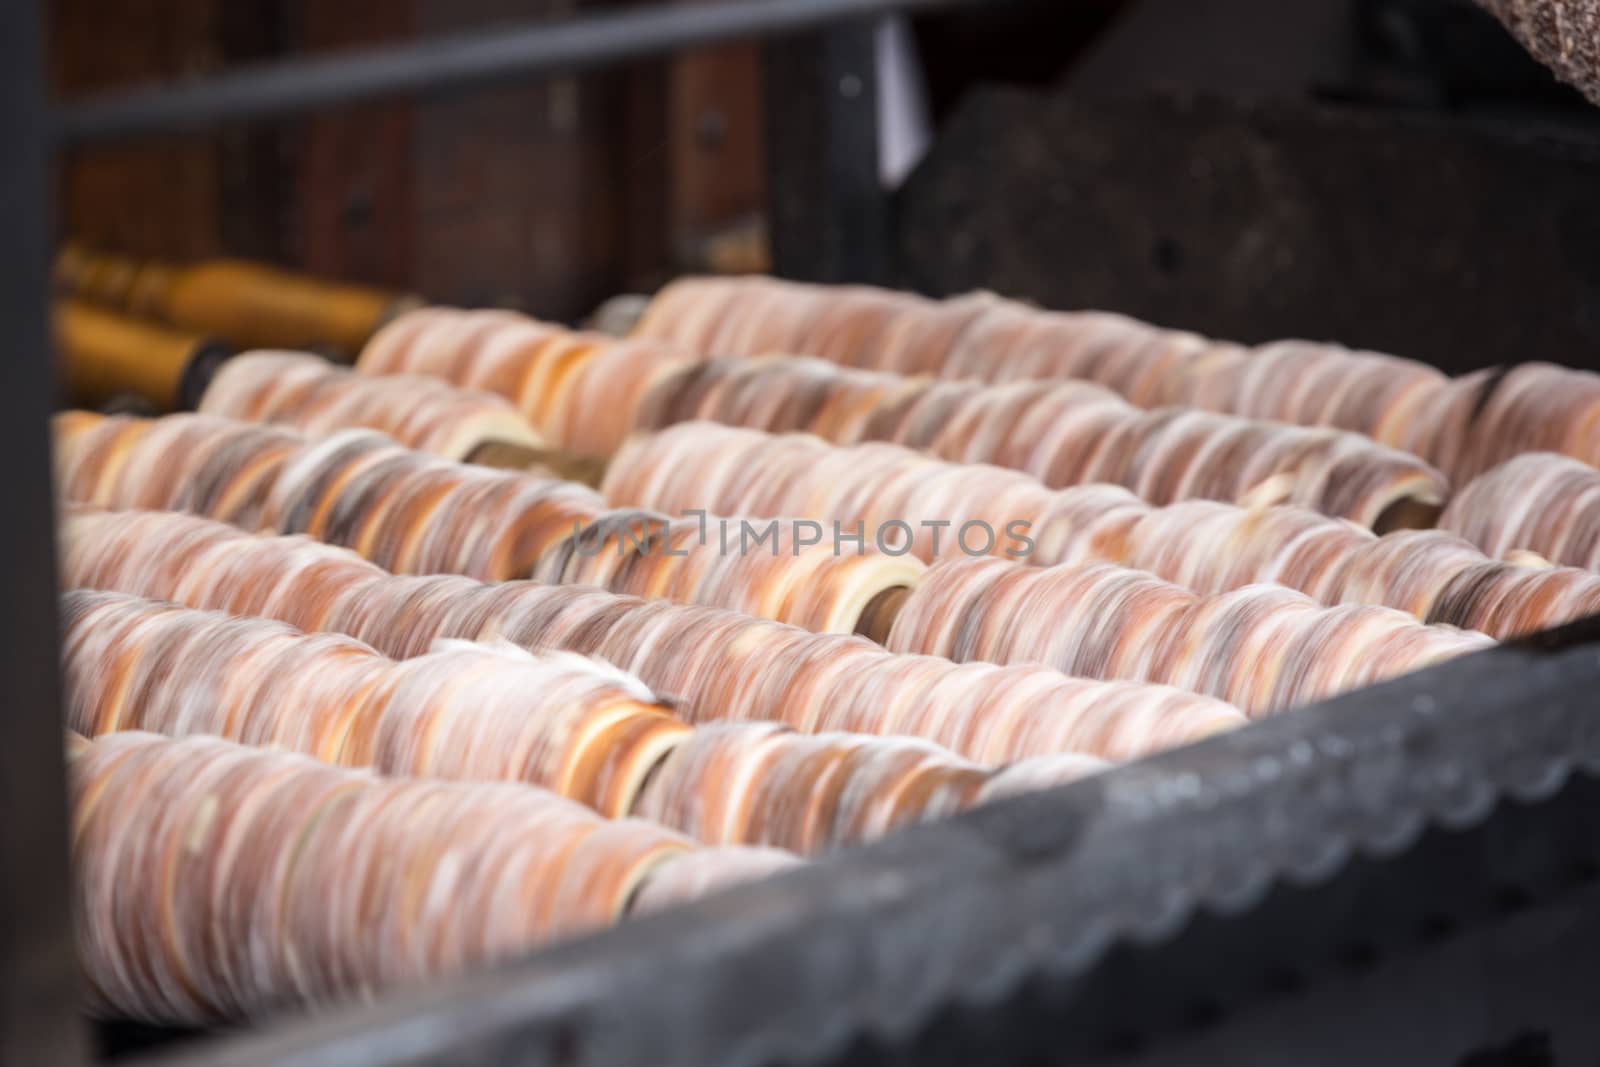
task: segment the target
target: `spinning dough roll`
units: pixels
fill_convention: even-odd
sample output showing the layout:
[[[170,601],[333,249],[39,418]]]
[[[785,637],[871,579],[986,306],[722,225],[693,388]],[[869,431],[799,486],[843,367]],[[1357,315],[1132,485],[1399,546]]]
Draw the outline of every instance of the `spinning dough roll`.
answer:
[[[201,412],[245,421],[279,424],[314,437],[356,427],[379,430],[405,446],[456,460],[465,460],[490,442],[538,448],[543,442],[511,405],[493,394],[452,388],[434,378],[415,376],[372,377],[351,372],[314,355],[284,352],[256,352],[238,356],[219,369],[198,407]]]
[[[362,354],[357,368],[370,375],[421,374],[504,396],[547,440],[578,455],[603,456],[611,454],[632,428],[636,408],[653,383],[688,358],[664,346],[645,341],[620,341],[602,334],[576,333],[508,313],[430,308],[399,317],[374,337]]]
[[[690,366],[662,380],[642,404],[636,424],[645,431],[698,419],[772,432],[808,431],[842,445],[884,440],[961,463],[987,463],[1027,472],[1053,488],[1098,483],[1124,486],[1154,505],[1189,499],[1214,499],[1246,504],[1293,503],[1379,529],[1429,520],[1449,489],[1442,475],[1420,459],[1352,433],[1175,407],[1141,411],[1106,389],[1083,382],[1023,382],[1004,385],[908,378],[842,368],[814,359],[717,360]]]
[[[299,435],[277,428],[244,424],[209,416],[177,415],[158,420],[69,412],[54,417],[56,493],[68,501],[103,507],[193,511],[250,529],[260,528],[269,495],[284,464],[306,445]]]
[[[719,537],[701,538],[697,522],[668,531],[665,516],[619,516],[608,511],[601,496],[586,487],[522,472],[489,470],[404,449],[376,431],[351,429],[316,441],[208,415],[178,415],[151,422],[112,417],[95,424],[75,413],[58,420],[57,482],[66,499],[115,507],[185,510],[225,517],[251,528],[302,534],[351,548],[394,573],[463,574],[495,582],[536,574],[551,582],[583,582],[690,603],[729,607],[827,632],[855,632],[881,595],[914,585],[922,564],[872,551],[838,550],[831,538],[805,544],[790,525],[766,547],[723,546]],[[623,520],[635,519],[667,538],[625,539]]]
[[[1492,556],[1503,557],[1517,551],[1531,552],[1552,562],[1595,570],[1600,568],[1600,470],[1572,458],[1548,453],[1528,453],[1504,463],[1472,481],[1454,497],[1441,519],[1441,527],[1464,537]]]
[[[657,869],[645,882],[634,897],[630,911],[631,915],[640,916],[686,904],[732,885],[755,881],[784,872],[796,866],[796,857],[778,849],[745,847],[701,848],[674,858],[673,862]]]
[[[1079,676],[1165,683],[1224,699],[1256,716],[1324,698],[1492,645],[1487,636],[1443,626],[1428,626],[1397,610],[1362,606],[1326,607],[1281,586],[1255,585],[1206,598],[1142,573],[1101,563],[1038,568],[991,559],[945,561],[932,567],[924,584],[909,596],[887,641],[891,650],[1001,663],[1042,663]]]
[[[866,301],[862,324],[838,329],[805,313],[773,314],[767,306],[785,304],[787,289],[751,282],[752,300],[737,299],[745,283],[734,282],[727,298],[747,320],[706,334],[706,342],[691,356],[660,342],[569,333],[501,313],[427,309],[391,323],[363,356],[362,368],[372,373],[423,372],[506,395],[550,440],[581,452],[611,453],[631,428],[651,429],[699,418],[773,431],[808,430],[838,443],[891,440],[947,458],[1026,469],[1054,487],[1098,481],[1125,485],[1155,503],[1196,497],[1258,503],[1293,502],[1374,526],[1427,524],[1443,501],[1448,485],[1428,464],[1340,429],[1360,430],[1431,455],[1432,438],[1397,440],[1425,421],[1417,411],[1444,412],[1445,378],[1385,356],[1344,354],[1330,346],[1282,345],[1217,369],[1243,375],[1232,403],[1206,405],[1202,387],[1163,396],[1149,390],[1222,359],[1197,338],[1134,327],[1112,316],[1089,316],[1080,330],[983,329],[988,318],[1019,314],[1013,306],[992,298],[973,298],[907,317],[917,301],[851,289],[846,299]],[[901,377],[939,372],[978,337],[1028,337],[1010,386]],[[1038,352],[1072,352],[1098,384],[1026,379],[1074,377],[1039,364]],[[874,374],[815,359],[708,359],[736,352],[802,351],[892,374]],[[718,321],[702,309],[682,319],[706,330]],[[672,287],[657,301],[670,303],[699,282]],[[1142,412],[1117,395],[1116,389],[1160,410]],[[1295,421],[1337,429],[1297,429],[1281,424]],[[967,377],[967,363],[957,359],[954,377]],[[797,347],[775,346],[786,335]],[[1320,388],[1303,388],[1308,374]]]
[[[634,332],[636,336],[675,343],[706,357],[781,353],[818,356],[843,365],[904,373],[1005,382],[1033,379],[1079,379],[1104,385],[1141,407],[1186,406],[1255,418],[1356,431],[1399,448],[1414,432],[1419,413],[1450,388],[1449,378],[1423,364],[1386,355],[1300,341],[1280,342],[1254,350],[1177,331],[1160,329],[1123,316],[1097,312],[1047,312],[983,293],[941,301],[866,287],[825,287],[756,277],[683,279],[661,290]]]
[[[1446,468],[1460,485],[1521,454],[1546,452],[1562,454],[1592,465],[1600,462],[1600,441],[1595,432],[1600,423],[1600,375],[1541,362],[1519,364],[1502,373],[1486,371],[1460,379],[1458,407],[1452,425],[1461,425],[1460,430],[1435,446],[1435,461]]]
[[[533,578],[553,584],[595,585],[614,592],[731,609],[825,633],[857,633],[870,605],[885,593],[913,588],[926,568],[920,561],[850,545],[840,549],[818,527],[801,532],[792,522],[758,523],[754,534],[738,524],[710,518],[704,527],[695,519],[673,523],[664,518],[650,523],[643,545],[622,534],[564,556],[553,553],[534,571]],[[617,528],[602,518],[601,528]]]
[[[1576,569],[1493,561],[1469,543],[1443,530],[1406,530],[1379,537],[1352,523],[1291,506],[1252,508],[1196,499],[1155,508],[1120,487],[1085,486],[1052,491],[1026,475],[984,465],[948,463],[894,445],[833,446],[811,435],[772,435],[706,423],[689,423],[633,439],[612,463],[603,489],[612,502],[679,512],[691,508],[753,516],[799,515],[863,529],[868,539],[912,531],[911,552],[924,560],[955,559],[978,554],[1017,555],[1034,565],[1101,561],[1143,570],[1201,593],[1218,593],[1265,581],[1290,586],[1326,604],[1377,604],[1400,608],[1425,621],[1452,623],[1505,639],[1600,612],[1600,576]],[[1554,503],[1539,514],[1562,514]],[[1456,581],[1471,569],[1475,579]]]
[[[627,815],[648,772],[691,733],[640,681],[601,663],[560,652],[535,656],[516,648],[460,645],[399,663],[352,639],[328,634],[308,635],[277,622],[194,610],[116,593],[73,592],[63,598],[63,668],[69,693],[67,724],[89,736],[124,730],[143,730],[177,736],[202,733],[305,753],[327,762],[375,769],[384,774],[528,782],[615,816]]]
[[[1105,315],[1048,315],[985,296],[938,304],[869,289],[815,289],[762,280],[688,280],[664,290],[632,341],[570,332],[503,313],[426,309],[395,321],[372,342],[360,363],[369,374],[420,373],[502,394],[557,445],[586,454],[614,453],[631,428],[651,429],[700,418],[773,431],[808,430],[840,443],[888,439],[950,458],[1026,469],[1054,486],[1100,481],[1126,485],[1156,503],[1196,497],[1260,503],[1291,501],[1373,526],[1427,525],[1448,491],[1441,474],[1395,447],[1426,457],[1450,456],[1445,429],[1462,409],[1451,381],[1417,363],[1325,345],[1286,342],[1254,352]],[[719,359],[711,357],[797,352],[825,358]],[[927,374],[995,383],[919,380]]]
[[[709,843],[744,843],[813,851],[872,838],[903,824],[930,819],[970,806],[993,773],[929,742],[858,734],[806,737],[764,724],[746,723],[696,729],[672,717],[635,678],[569,653],[530,654],[512,646],[485,647],[457,641],[432,654],[397,663],[348,638],[300,633],[278,623],[187,609],[123,594],[78,592],[65,596],[64,665],[71,693],[68,724],[91,736],[127,729],[177,735],[206,734],[309,754],[327,762],[375,769],[388,775],[527,782],[584,804],[609,817],[674,812],[669,824]],[[718,752],[729,742],[742,751],[752,737],[807,754],[804,767],[785,759],[760,769],[758,784],[686,777],[669,757],[681,745]],[[846,793],[854,808],[813,832],[767,822],[808,803],[817,785],[804,769],[833,751],[850,752],[855,768]],[[900,763],[914,750],[907,771],[924,766],[963,784],[959,790],[911,790],[875,769]],[[724,824],[704,823],[698,815],[718,803],[743,807],[746,787],[760,791],[752,809]],[[1075,777],[1100,764],[1086,758],[1075,764]]]
[[[1242,715],[1224,703],[1164,687],[1080,680],[1043,667],[958,665],[936,657],[895,655],[859,638],[812,633],[728,611],[641,600],[586,587],[549,587],[521,581],[489,586],[459,577],[396,577],[342,550],[297,538],[252,536],[196,517],[167,513],[110,513],[76,509],[63,516],[62,574],[66,583],[179,601],[194,608],[260,612],[305,629],[348,633],[397,658],[425,654],[439,638],[502,639],[535,651],[562,650],[598,657],[638,676],[655,691],[675,699],[680,716],[698,723],[743,719],[782,722],[803,730],[915,735],[937,742],[976,762],[996,764],[1066,751],[1111,759],[1135,758],[1243,724]]]
[[[512,784],[381,778],[292,754],[245,747],[214,738],[171,739],[125,731],[90,741],[70,760],[70,776],[78,947],[94,1014],[169,1024],[198,1025],[259,1019],[292,1007],[324,1005],[473,969],[623,918],[657,877],[696,852],[690,840],[641,819],[613,822],[543,790]],[[766,852],[756,864],[739,855],[697,864],[694,873],[674,878],[660,893],[676,900],[784,866]]]
[[[1251,349],[1098,312],[1047,312],[984,294],[941,301],[862,287],[824,287],[760,278],[686,278],[661,290],[635,330],[635,337],[676,344],[705,358],[786,352],[820,357],[845,366],[993,382],[1076,379],[1104,386],[1142,408],[1177,406],[1252,418],[1352,431],[1424,458],[1459,485],[1517,454],[1547,450],[1600,464],[1593,428],[1600,417],[1600,374],[1535,362],[1500,371],[1478,371],[1453,380],[1421,362],[1324,343],[1281,341]]]
[[[670,755],[642,792],[638,814],[710,843],[737,843],[775,846],[810,854],[867,841],[904,826],[951,815],[978,804],[996,773],[959,759],[928,741],[906,738],[879,738],[856,734],[799,734],[775,725],[731,724],[703,728]],[[1101,768],[1098,763],[1081,758],[1073,763],[1054,760],[1024,772],[1035,789],[1076,780]]]

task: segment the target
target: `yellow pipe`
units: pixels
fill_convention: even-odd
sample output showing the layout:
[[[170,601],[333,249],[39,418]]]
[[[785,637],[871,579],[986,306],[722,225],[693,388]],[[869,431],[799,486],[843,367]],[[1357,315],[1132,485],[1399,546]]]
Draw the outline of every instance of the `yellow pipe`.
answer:
[[[54,324],[58,355],[69,398],[74,405],[93,407],[130,394],[140,397],[164,412],[193,406],[204,383],[196,378],[209,359],[225,358],[228,349],[203,337],[125,316],[78,301],[65,300],[55,303]]]
[[[189,332],[223,338],[241,348],[327,349],[353,360],[373,333],[392,316],[417,304],[416,300],[379,289],[322,281],[244,260],[217,259],[184,266],[104,254],[69,245],[57,259],[56,279],[63,293],[132,314],[152,318]]]

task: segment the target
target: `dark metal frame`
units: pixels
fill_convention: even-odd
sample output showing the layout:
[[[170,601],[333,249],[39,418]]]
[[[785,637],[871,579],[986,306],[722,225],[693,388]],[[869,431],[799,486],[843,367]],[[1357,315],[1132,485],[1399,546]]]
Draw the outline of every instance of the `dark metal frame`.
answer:
[[[800,872],[541,953],[505,969],[166,1057],[169,1063],[693,1065],[914,1063],[1379,1064],[1538,1062],[1543,1041],[1566,1062],[1593,1062],[1600,1040],[1587,992],[1600,986],[1600,824],[1587,817],[1600,793],[1600,731],[1588,705],[1600,685],[1600,620],[1491,651],[1049,793],[1004,803],[822,862]],[[83,1052],[69,1009],[58,722],[46,710],[55,700],[43,359],[11,361],[8,468],[15,495],[6,556],[13,572],[11,644],[0,647],[12,707],[0,758],[7,798],[0,850],[6,904],[0,1053],[23,1062],[73,1063]],[[284,113],[396,91],[433,91],[584,66],[733,36],[815,29],[825,21],[935,6],[906,0],[742,0],[724,6],[622,15],[283,67],[62,111],[56,130],[69,144]],[[3,200],[21,244],[0,281],[8,337],[25,356],[44,352],[44,140],[34,11],[26,4],[0,7],[0,59],[5,59]],[[860,34],[823,48],[810,92],[859,58]],[[854,281],[873,270],[873,243],[864,239],[835,257],[837,275]],[[823,142],[844,151],[861,136],[860,114],[823,123]],[[847,195],[862,195],[862,170],[852,170]]]
[[[560,21],[509,25],[341,55],[298,59],[246,69],[193,86],[120,93],[67,107],[58,117],[57,134],[67,143],[122,139],[201,128],[218,122],[278,117],[404,93],[438,94],[521,79],[549,76],[736,39],[785,36],[893,14],[932,11],[972,0],[724,0],[714,3],[647,8]]]
[[[58,682],[54,543],[47,426],[52,376],[46,323],[49,233],[48,153],[39,4],[26,2],[0,5],[0,214],[9,251],[0,258],[0,315],[8,351],[0,363],[0,400],[7,408],[0,420],[0,494],[8,508],[0,529],[0,563],[5,569],[6,622],[0,634],[0,674],[5,691],[4,735],[0,745],[0,1063],[79,1063],[85,1059],[84,1031],[75,1011],[77,978],[68,912],[67,831]]]
[[[881,185],[879,120],[880,87],[876,62],[877,24],[842,27],[809,41],[776,43],[766,49],[769,221],[774,247],[774,269],[779,275],[816,281],[890,284],[893,274],[891,195]]]

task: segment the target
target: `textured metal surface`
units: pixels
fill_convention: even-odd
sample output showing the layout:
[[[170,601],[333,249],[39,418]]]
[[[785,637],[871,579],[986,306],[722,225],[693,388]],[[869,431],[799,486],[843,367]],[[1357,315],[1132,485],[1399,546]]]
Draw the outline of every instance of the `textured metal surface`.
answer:
[[[341,55],[297,59],[245,69],[191,86],[160,87],[69,105],[58,117],[58,135],[68,142],[120,139],[204,127],[218,122],[281,116],[409,92],[433,93],[578,70],[735,39],[802,32],[835,23],[892,13],[938,9],[962,0],[725,0],[717,3],[652,7],[553,22],[516,24]]]
[[[1483,6],[1495,14],[1528,50],[1562,79],[1580,89],[1595,103],[1600,104],[1600,0],[1478,0]]]
[[[76,1012],[76,965],[72,948],[67,890],[65,797],[56,651],[54,543],[46,419],[53,385],[46,318],[49,225],[40,4],[0,4],[0,214],[8,247],[0,262],[0,321],[8,350],[0,365],[0,492],[8,512],[0,528],[0,567],[4,568],[4,616],[0,631],[0,685],[5,693],[4,739],[0,746],[0,1064],[72,1064],[85,1060],[86,1048]]]
[[[1310,1012],[1287,1031],[1302,1042],[1261,1063],[1346,1064],[1328,1033],[1364,1033],[1368,1048],[1385,1030],[1352,1023],[1350,1011],[1387,1019],[1406,1006],[1393,982],[1407,968],[1450,977],[1461,996],[1493,997],[1492,981],[1513,988],[1540,967],[1592,979],[1595,963],[1564,963],[1578,947],[1600,948],[1593,911],[1580,911],[1563,938],[1499,970],[1446,969],[1454,954],[1492,943],[1518,917],[1557,927],[1575,892],[1593,896],[1593,872],[1600,868],[1600,825],[1592,818],[1600,731],[1591,696],[1600,684],[1600,619],[1531,642],[1493,650],[1047,794],[1024,798],[902,835],[796,874],[547,952],[502,971],[173,1062],[454,1063],[706,1065],[792,1063],[1094,1063],[1114,1054],[1161,1062],[1253,1062],[1182,1057],[1218,1023],[1247,1027],[1284,1010],[1283,989],[1300,989]],[[1515,1037],[1514,1018],[1408,1008],[1415,1023],[1400,1046],[1438,1048],[1441,1063]],[[1599,1054],[1591,1011],[1576,1021],[1558,997],[1542,1025],[1588,1056]],[[1386,1001],[1350,992],[1348,979],[1365,974]],[[1343,1013],[1316,1010],[1333,993],[1345,996]]]
[[[897,207],[897,260],[903,284],[941,295],[982,287],[1057,308],[1103,308],[1249,343],[1298,336],[1396,352],[1455,371],[1540,358],[1593,367],[1600,347],[1600,217],[1589,208],[1600,173],[1600,138],[1580,131],[1563,140],[1421,114],[1327,108],[1306,103],[1158,96],[1089,101],[1073,96],[993,90],[973,95],[902,192]]]

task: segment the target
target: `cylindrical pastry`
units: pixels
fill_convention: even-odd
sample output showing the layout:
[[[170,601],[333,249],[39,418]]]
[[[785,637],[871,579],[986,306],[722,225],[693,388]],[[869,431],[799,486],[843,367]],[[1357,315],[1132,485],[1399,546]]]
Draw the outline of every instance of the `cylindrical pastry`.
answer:
[[[73,508],[63,517],[62,575],[68,584],[172,600],[197,608],[268,615],[302,628],[347,633],[396,658],[423,655],[441,638],[502,639],[533,651],[561,650],[595,656],[639,677],[690,722],[764,720],[812,730],[922,736],[986,766],[1069,751],[1110,759],[1136,758],[1243,724],[1242,714],[1221,702],[1159,686],[1085,681],[1041,666],[957,665],[944,658],[894,655],[860,638],[813,633],[729,611],[640,600],[585,586],[549,587],[523,581],[486,585],[456,576],[402,577],[389,575],[348,552],[298,538],[253,536],[192,516],[169,513],[109,513]]]
[[[869,840],[903,826],[947,816],[975,805],[995,775],[922,739],[877,738],[856,734],[799,734],[774,725],[728,724],[700,729],[671,755],[645,787],[637,813],[707,842],[764,845],[810,854]],[[1081,757],[1072,769],[1076,778],[1099,768],[1096,763]]]
[[[953,462],[1002,466],[1031,474],[1051,488],[1102,483],[1124,486],[1152,505],[1199,498],[1255,505],[1290,503],[1380,529],[1431,521],[1449,489],[1444,477],[1421,459],[1354,433],[1175,407],[1141,411],[1106,389],[1084,382],[1022,382],[1004,385],[911,378],[837,367],[815,359],[734,359],[692,364],[662,379],[642,403],[635,423],[642,430],[659,430],[685,421],[702,420],[777,433],[806,431],[842,446],[872,441],[892,442]]]
[[[1076,378],[1107,386],[1141,407],[1179,405],[1256,418],[1351,430],[1397,446],[1418,409],[1450,386],[1447,377],[1422,364],[1390,356],[1301,341],[1278,342],[1255,351],[1099,312],[1047,312],[982,293],[941,301],[866,287],[827,287],[755,277],[682,279],[661,290],[635,328],[633,336],[674,343],[703,356],[757,355],[780,352],[821,357],[847,366],[995,382]]]
[[[989,559],[944,561],[931,567],[925,583],[909,596],[892,629],[887,646],[893,651],[941,655],[963,662],[1042,663],[1079,676],[1163,683],[1225,699],[1255,717],[1320,699],[1493,645],[1487,636],[1446,626],[1428,626],[1399,611],[1369,606],[1326,607],[1282,586],[1254,585],[1206,598],[1143,573],[1105,564],[1070,564],[1045,569]]]
[[[428,377],[359,375],[310,354],[283,352],[252,352],[234,358],[218,371],[200,402],[200,412],[246,421],[279,424],[314,437],[356,427],[381,431],[406,447],[462,461],[489,444],[500,444],[535,449],[543,442],[513,407],[495,395],[455,388]]]
[[[553,583],[583,583],[688,603],[731,608],[825,632],[856,632],[883,595],[915,585],[923,564],[858,542],[841,541],[817,523],[773,522],[755,530],[711,516],[670,525],[664,516],[612,513],[598,494],[584,486],[522,472],[492,470],[409,451],[373,430],[346,430],[315,441],[210,415],[177,415],[150,422],[117,417],[95,423],[75,414],[58,417],[57,480],[66,499],[119,508],[179,509],[221,516],[252,528],[304,534],[350,548],[395,573],[460,574],[497,582],[534,575]]]
[[[616,922],[643,900],[645,911],[785,866],[776,856],[754,864],[744,851],[720,860],[701,856],[689,840],[656,824],[634,819],[613,822],[543,790],[515,784],[387,778],[208,737],[173,739],[125,731],[88,741],[69,765],[78,944],[90,1007],[95,1014],[166,1024],[199,1025],[259,1019],[295,1006],[319,1006],[461,972],[525,953],[539,944]],[[696,867],[652,890],[651,882],[688,857]]]
[[[653,871],[636,893],[630,909],[630,915],[641,916],[683,905],[733,885],[757,881],[795,868],[800,862],[793,854],[776,849],[732,846],[719,848],[704,848],[685,853]]]
[[[602,663],[569,654],[531,655],[521,649],[460,644],[398,663],[355,640],[328,634],[308,635],[277,622],[194,610],[121,594],[78,591],[64,595],[62,640],[68,726],[88,736],[133,729],[173,735],[206,734],[305,753],[328,762],[376,769],[384,774],[527,782],[569,797],[612,817],[628,814],[646,777],[674,746],[692,733],[640,681]]]
[[[671,512],[694,509],[751,516],[800,515],[857,532],[869,543],[903,542],[920,560],[955,559],[992,555],[1038,565],[1098,561],[1139,569],[1201,593],[1222,593],[1262,581],[1286,585],[1327,604],[1374,604],[1400,608],[1425,621],[1450,621],[1503,638],[1557,625],[1600,609],[1600,576],[1574,570],[1535,580],[1526,562],[1494,562],[1462,538],[1437,530],[1399,530],[1381,537],[1355,524],[1289,505],[1247,508],[1215,501],[1188,500],[1157,508],[1129,491],[1102,485],[1050,490],[1024,474],[984,465],[943,462],[892,444],[834,446],[808,434],[773,435],[697,421],[634,438],[613,461],[602,489],[613,504],[643,506]],[[1564,516],[1564,502],[1540,507],[1543,517]],[[1455,582],[1459,573],[1479,567],[1477,582]],[[1435,611],[1435,603],[1448,587],[1452,596],[1449,608]]]
[[[510,314],[430,308],[399,317],[376,335],[362,353],[357,368],[370,375],[421,374],[440,378],[457,385],[498,394],[511,403],[547,440],[579,456],[610,456],[633,427],[635,410],[654,383],[688,358],[665,346],[646,341],[623,341],[600,334],[575,333]]]
[[[1534,553],[1549,561],[1593,570],[1600,569],[1600,471],[1581,461],[1557,454],[1534,452],[1511,459],[1470,482],[1453,497],[1441,520],[1440,526],[1469,540],[1491,556],[1502,557],[1518,551]]]
[[[434,653],[396,663],[357,641],[329,634],[307,635],[271,621],[198,611],[122,594],[79,591],[64,597],[63,662],[70,695],[67,725],[90,737],[128,729],[178,736],[204,734],[311,755],[324,761],[398,776],[528,782],[616,818],[641,811],[709,843],[767,845],[808,852],[878,836],[906,823],[934,818],[969,807],[992,772],[928,741],[858,733],[803,737],[775,724],[752,723],[694,728],[673,717],[636,678],[571,653],[531,654],[513,646],[447,642]],[[724,783],[693,771],[699,762],[670,759],[677,747],[720,753],[730,737],[737,748],[772,736],[785,753],[751,780]],[[847,753],[856,778],[841,785],[845,799],[861,808],[808,832],[785,820],[812,799],[816,786],[808,767],[839,762]],[[935,790],[918,789],[878,769],[890,766],[951,781]],[[758,790],[753,810],[706,821],[715,805],[743,806],[743,789]],[[1159,728],[1154,714],[1142,726]]]
[[[819,357],[845,366],[995,383],[1076,379],[1106,387],[1142,408],[1180,407],[1279,422],[1352,431],[1421,457],[1459,484],[1524,451],[1549,451],[1600,463],[1593,430],[1600,413],[1600,374],[1536,362],[1452,378],[1416,361],[1324,343],[1281,341],[1251,349],[1098,312],[1048,312],[982,294],[941,301],[861,287],[825,287],[753,277],[681,279],[659,292],[633,331],[636,338],[677,345],[703,358],[787,353]],[[1428,525],[1428,509],[1406,520],[1407,525]],[[1443,501],[1423,500],[1425,510]]]
[[[1456,415],[1457,422],[1465,422],[1462,432],[1434,444],[1433,461],[1448,470],[1460,486],[1499,465],[1524,453],[1554,452],[1593,465],[1600,462],[1600,444],[1594,431],[1600,424],[1600,374],[1540,362],[1519,364],[1500,373],[1486,372],[1460,380],[1461,406],[1471,405],[1464,415]]]

